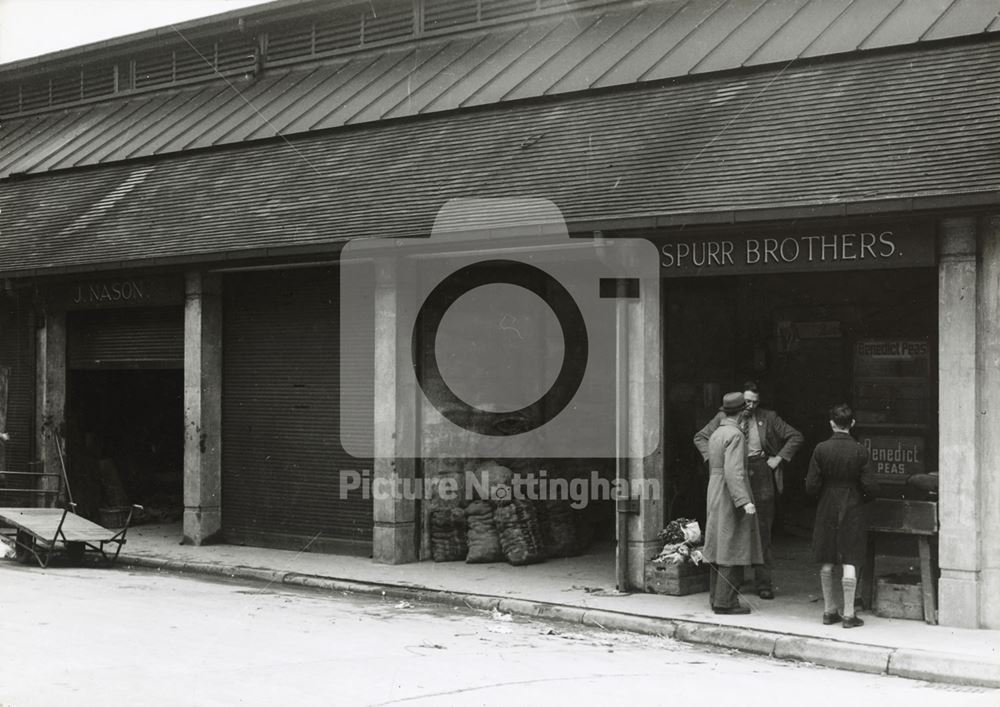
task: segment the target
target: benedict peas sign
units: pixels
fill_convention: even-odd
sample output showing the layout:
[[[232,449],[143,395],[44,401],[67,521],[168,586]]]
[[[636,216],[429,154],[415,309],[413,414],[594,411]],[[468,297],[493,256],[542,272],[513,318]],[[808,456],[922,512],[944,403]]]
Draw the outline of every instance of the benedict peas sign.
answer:
[[[881,480],[902,480],[911,475],[925,473],[924,439],[918,436],[874,436],[861,434],[858,441],[869,451],[871,469]]]
[[[880,225],[840,227],[803,233],[749,231],[733,235],[686,235],[682,233],[658,239],[662,272],[665,277],[677,277],[868,269],[877,269],[931,266],[935,264],[935,243],[932,229],[926,224]]]

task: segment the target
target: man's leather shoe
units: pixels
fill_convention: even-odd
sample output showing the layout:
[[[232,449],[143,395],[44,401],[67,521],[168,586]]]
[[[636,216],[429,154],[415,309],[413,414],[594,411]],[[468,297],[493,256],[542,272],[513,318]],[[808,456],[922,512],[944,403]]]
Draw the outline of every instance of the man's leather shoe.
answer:
[[[713,608],[714,614],[735,615],[742,615],[751,613],[750,607],[740,606],[735,607]]]
[[[758,591],[758,596],[762,599],[767,600],[771,600],[775,598],[773,590],[769,589],[762,589]]]
[[[823,613],[822,621],[824,625],[832,625],[838,623],[842,621],[842,617],[840,613],[836,611],[832,613]]]
[[[864,625],[864,621],[856,616],[852,616],[843,618],[842,624],[843,628],[851,628],[858,627]]]

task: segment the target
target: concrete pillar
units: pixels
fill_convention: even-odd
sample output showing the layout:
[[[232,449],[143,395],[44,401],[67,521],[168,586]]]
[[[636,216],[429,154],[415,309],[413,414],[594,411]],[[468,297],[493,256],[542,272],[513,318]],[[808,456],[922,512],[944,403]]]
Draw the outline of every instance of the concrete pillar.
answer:
[[[415,391],[403,389],[397,378],[397,371],[412,365],[408,333],[400,330],[400,314],[403,307],[412,306],[412,299],[405,296],[406,285],[399,279],[395,257],[380,258],[375,262],[374,431],[374,461],[372,489],[400,489],[401,485],[414,483],[415,467],[412,452],[415,448],[414,411]],[[376,562],[394,564],[413,562],[418,558],[418,536],[416,522],[416,501],[411,494],[379,494],[374,499],[373,558]]]
[[[38,331],[36,381],[37,420],[36,433],[36,446],[43,471],[48,474],[62,474],[56,432],[65,435],[65,417],[67,386],[66,312],[53,312],[45,315],[43,328]],[[41,487],[45,490],[57,490],[61,481],[54,477],[45,477]],[[54,494],[44,497],[48,505],[54,505],[56,501],[69,500],[65,487],[59,500]]]
[[[663,461],[662,324],[658,289],[641,288],[640,301],[628,304],[628,396],[629,478],[632,486],[639,489],[639,514],[630,517],[628,528],[628,581],[633,589],[644,589],[645,565],[663,549],[656,536],[664,526],[663,493],[664,469]],[[644,455],[647,450],[655,450],[652,454]]]
[[[978,492],[971,502],[978,502],[978,512],[974,514],[978,521],[980,550],[979,625],[984,628],[1000,629],[1000,557],[1000,434],[996,433],[1000,425],[1000,214],[981,218],[979,226],[980,268],[978,283],[979,342],[978,351],[979,398],[978,405],[979,479]]]
[[[955,218],[942,220],[939,231],[939,452],[940,492],[939,496],[941,577],[939,585],[939,619],[943,625],[973,627],[979,624],[978,595],[979,573],[979,505],[978,415],[972,404],[976,399],[977,341],[977,302],[976,223],[974,218]]]
[[[221,275],[194,271],[186,274],[184,388],[184,499],[183,544],[203,545],[221,540],[221,459],[222,322]]]

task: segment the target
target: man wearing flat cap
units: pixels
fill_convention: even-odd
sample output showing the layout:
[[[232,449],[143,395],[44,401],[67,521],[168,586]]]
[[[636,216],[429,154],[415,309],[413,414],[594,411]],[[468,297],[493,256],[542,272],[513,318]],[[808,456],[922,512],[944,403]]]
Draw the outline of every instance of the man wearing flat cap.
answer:
[[[720,411],[722,415],[718,428],[709,437],[707,448],[710,473],[707,498],[707,519],[703,555],[711,563],[710,580],[710,600],[713,611],[718,614],[747,614],[751,609],[739,604],[738,587],[742,584],[743,566],[761,563],[763,558],[755,508],[746,469],[747,441],[740,427],[740,416],[746,408],[743,392],[734,392],[725,394]]]

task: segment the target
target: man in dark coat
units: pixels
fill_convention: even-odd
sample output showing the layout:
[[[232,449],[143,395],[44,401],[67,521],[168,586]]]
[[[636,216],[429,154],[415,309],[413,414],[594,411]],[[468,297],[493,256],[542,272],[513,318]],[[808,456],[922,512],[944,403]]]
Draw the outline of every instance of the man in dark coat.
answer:
[[[856,568],[864,561],[866,530],[862,506],[865,495],[873,496],[879,488],[869,465],[870,456],[867,449],[853,439],[849,432],[855,423],[851,407],[844,402],[830,408],[831,437],[817,445],[811,458],[805,483],[807,493],[820,496],[816,515],[813,538],[814,560],[821,564],[820,576],[824,602],[823,624],[831,624],[841,621],[845,629],[861,626],[864,622],[854,614],[854,598],[856,587]],[[836,563],[842,565],[843,615],[839,611],[833,585],[833,567]]]
[[[790,461],[803,442],[803,435],[771,410],[759,408],[759,391],[755,382],[749,381],[744,384],[743,393],[747,408],[742,421],[747,439],[748,451],[748,473],[755,504],[763,554],[763,562],[754,566],[755,590],[762,599],[774,599],[773,572],[773,557],[771,545],[771,537],[776,505],[776,495],[783,491],[783,465]],[[708,440],[721,423],[722,413],[718,413],[694,438],[694,443],[707,462],[708,456]]]
[[[710,603],[716,614],[746,614],[751,610],[739,604],[738,593],[744,566],[762,562],[762,555],[758,526],[754,516],[756,510],[745,469],[746,451],[746,440],[739,426],[739,417],[745,408],[743,393],[726,393],[720,412],[724,417],[708,442],[708,458],[710,470],[707,504],[707,519],[703,555],[710,564]]]

